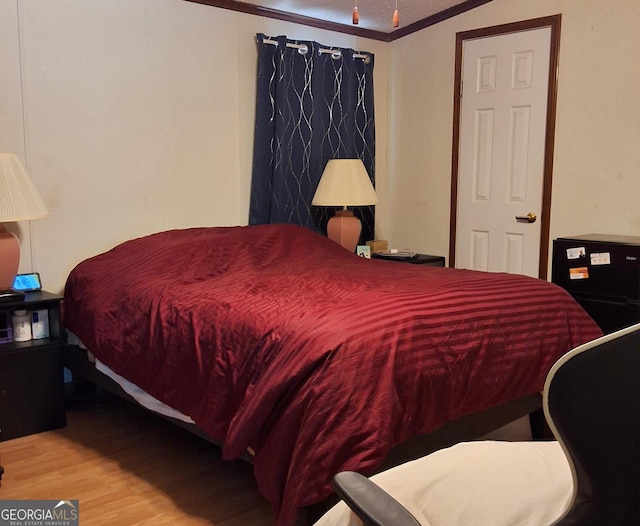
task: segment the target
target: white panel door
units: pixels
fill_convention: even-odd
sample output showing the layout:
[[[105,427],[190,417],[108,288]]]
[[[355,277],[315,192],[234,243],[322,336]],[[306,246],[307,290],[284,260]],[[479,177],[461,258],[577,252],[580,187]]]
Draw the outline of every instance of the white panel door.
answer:
[[[455,267],[538,276],[540,243],[540,219],[543,188],[551,28],[536,29],[465,41],[463,55],[458,172],[456,250]]]

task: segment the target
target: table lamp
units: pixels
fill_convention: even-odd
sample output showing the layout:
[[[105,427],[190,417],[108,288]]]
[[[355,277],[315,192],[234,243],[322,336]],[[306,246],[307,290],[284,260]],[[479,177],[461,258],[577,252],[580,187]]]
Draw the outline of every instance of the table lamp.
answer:
[[[7,231],[3,223],[31,220],[46,217],[49,213],[36,188],[17,155],[12,153],[0,153],[0,298],[4,299],[17,298],[24,295],[12,290],[20,260],[20,243],[15,235]]]
[[[342,206],[330,220],[327,225],[327,236],[351,252],[355,252],[362,228],[360,220],[354,216],[353,212],[347,209],[348,206],[366,206],[373,205],[379,202],[370,178],[361,159],[333,159],[328,161],[321,178],[312,201],[312,205],[319,206]]]

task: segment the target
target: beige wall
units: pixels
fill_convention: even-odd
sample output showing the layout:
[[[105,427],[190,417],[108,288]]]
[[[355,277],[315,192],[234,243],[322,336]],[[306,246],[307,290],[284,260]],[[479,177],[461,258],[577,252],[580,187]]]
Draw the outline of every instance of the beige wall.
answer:
[[[640,107],[634,96],[640,73],[634,54],[640,46],[640,1],[618,0],[613,4],[597,0],[498,0],[389,44],[175,0],[0,0],[0,151],[18,151],[51,210],[50,218],[17,226],[23,239],[22,271],[40,271],[47,289],[61,292],[67,274],[77,262],[126,239],[159,230],[204,225],[230,225],[247,223],[253,132],[256,50],[254,36],[260,32],[370,51],[375,54],[378,214],[377,237],[388,239],[392,246],[447,256],[448,252],[455,32],[554,14],[562,13],[562,32],[551,236],[598,232],[640,235],[640,217],[636,205],[640,195],[639,158]]]
[[[635,56],[640,44],[640,32],[636,29],[640,15],[640,1],[620,0],[614,3],[597,0],[495,0],[467,13],[392,43],[390,55],[390,164],[388,184],[389,211],[402,211],[389,216],[389,236],[393,245],[446,256],[449,248],[450,186],[455,38],[456,32],[562,13],[560,61],[551,226],[551,237],[595,232],[640,235],[640,149],[637,145],[640,134],[640,107],[637,103],[636,88],[640,80],[640,66]]]
[[[5,66],[0,81],[0,151],[16,151],[23,159],[52,214],[47,219],[17,225],[22,242],[21,272],[40,271],[46,289],[61,292],[68,272],[82,259],[111,248],[115,243],[160,230],[198,226],[247,224],[253,141],[256,59],[256,32],[318,41],[324,44],[374,52],[380,190],[384,188],[386,161],[387,44],[177,0],[0,0],[0,65]]]

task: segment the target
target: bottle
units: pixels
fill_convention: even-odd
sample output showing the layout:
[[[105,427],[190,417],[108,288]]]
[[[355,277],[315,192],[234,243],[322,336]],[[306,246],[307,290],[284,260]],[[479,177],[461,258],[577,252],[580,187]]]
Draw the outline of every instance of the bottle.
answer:
[[[31,320],[27,310],[16,310],[12,316],[13,334],[13,340],[16,342],[25,342],[32,339]]]
[[[49,332],[48,309],[42,309],[40,310],[32,310],[30,314],[31,316],[31,325],[32,339],[37,340],[35,339],[49,338]]]

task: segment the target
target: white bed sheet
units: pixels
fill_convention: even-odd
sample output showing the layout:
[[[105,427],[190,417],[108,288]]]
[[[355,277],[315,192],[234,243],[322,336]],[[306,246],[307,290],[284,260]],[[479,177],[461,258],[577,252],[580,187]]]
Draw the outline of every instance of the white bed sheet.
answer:
[[[479,441],[461,443],[371,477],[375,482],[407,508],[423,526],[542,526],[552,524],[568,508],[573,496],[573,484],[569,462],[558,442],[517,442]],[[363,524],[342,501],[317,521],[316,526],[342,526]]]
[[[159,414],[180,420],[187,423],[194,423],[190,417],[158,400],[144,391],[139,387],[113,371],[106,365],[96,358],[72,332],[67,331],[67,341],[71,344],[76,344],[81,348],[87,351],[89,360],[95,363],[96,369],[113,380],[128,394],[141,405],[146,408]]]
[[[189,423],[194,423],[191,418],[179,411],[174,409],[153,397],[137,386],[113,371],[103,363],[96,359],[95,361],[96,369],[112,379],[128,394],[144,407],[159,414],[177,419]]]

